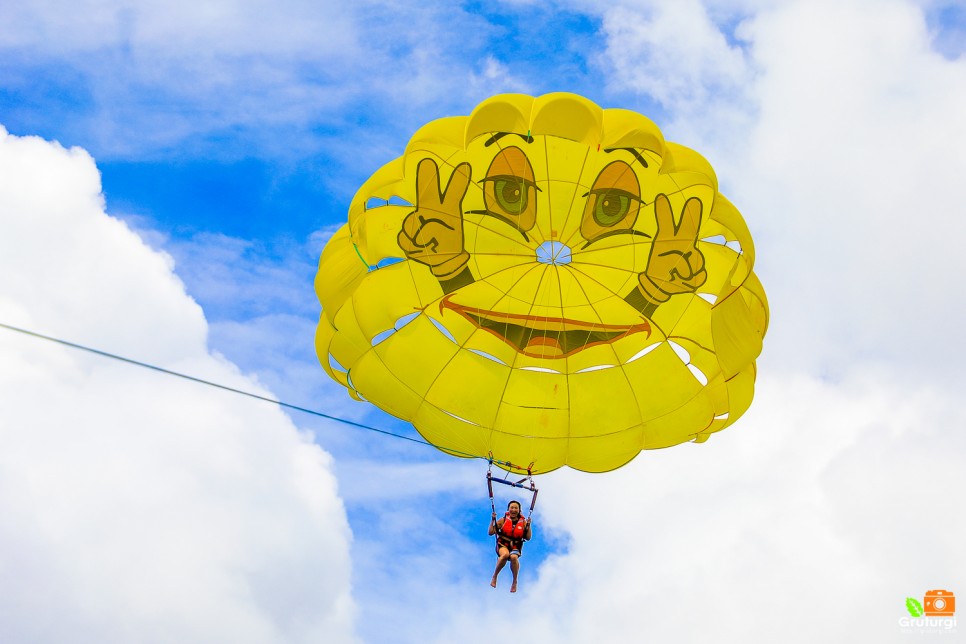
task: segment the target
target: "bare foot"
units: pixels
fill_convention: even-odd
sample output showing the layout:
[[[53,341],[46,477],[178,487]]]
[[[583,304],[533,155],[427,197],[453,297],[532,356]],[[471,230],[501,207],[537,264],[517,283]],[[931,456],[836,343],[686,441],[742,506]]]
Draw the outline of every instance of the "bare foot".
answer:
[[[517,584],[515,580],[511,585],[510,592],[513,593],[517,592]]]
[[[493,577],[490,584],[492,586],[490,587],[496,588],[497,586],[497,578],[495,577]]]

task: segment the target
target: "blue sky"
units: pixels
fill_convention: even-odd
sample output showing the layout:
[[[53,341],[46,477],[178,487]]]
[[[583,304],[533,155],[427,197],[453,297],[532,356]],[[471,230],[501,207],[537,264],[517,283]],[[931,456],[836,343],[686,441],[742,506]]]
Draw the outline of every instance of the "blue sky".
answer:
[[[353,193],[374,170],[399,155],[413,132],[427,120],[468,112],[492,93],[568,91],[648,115],[670,139],[702,151],[715,166],[724,193],[741,209],[757,243],[759,273],[771,300],[773,319],[760,365],[758,399],[746,418],[704,448],[645,453],[624,470],[597,478],[565,471],[544,478],[538,537],[527,549],[521,598],[492,594],[483,463],[450,459],[424,447],[305,417],[266,420],[283,438],[248,427],[237,445],[310,456],[324,501],[289,486],[281,465],[270,480],[240,477],[239,487],[258,498],[261,484],[290,510],[279,523],[318,537],[332,559],[299,540],[289,566],[264,558],[265,545],[237,546],[265,567],[246,581],[264,628],[235,641],[311,641],[311,632],[289,626],[311,616],[344,641],[477,640],[503,616],[525,621],[533,641],[585,641],[597,622],[612,639],[636,634],[659,641],[753,641],[837,639],[901,640],[892,604],[934,585],[964,592],[964,519],[945,513],[943,502],[904,495],[920,475],[963,490],[962,347],[954,339],[966,306],[954,279],[963,224],[955,215],[966,137],[966,14],[961,3],[906,0],[823,2],[737,0],[449,3],[259,3],[57,2],[16,1],[0,27],[0,124],[9,132],[9,167],[50,166],[50,176],[3,188],[9,280],[0,289],[0,320],[182,370],[198,369],[295,403],[411,435],[411,427],[347,398],[317,365],[312,340],[319,307],[311,286],[322,245],[343,221]],[[120,219],[137,238],[98,232],[88,252],[49,241],[44,191],[56,184],[91,222]],[[828,625],[804,621],[776,599],[762,603],[774,617],[741,622],[727,596],[757,595],[783,584],[802,613],[828,612]],[[57,642],[57,633],[37,626],[44,603],[19,604],[9,587],[0,597],[0,614],[20,612],[7,635]],[[52,579],[87,588],[87,572],[66,565],[25,569],[26,584],[40,596]],[[29,546],[29,533],[5,523],[0,536],[26,557],[84,557],[84,548]],[[172,393],[214,424],[204,407],[217,404],[247,428],[246,414],[210,392]],[[181,609],[162,612],[160,632],[197,642],[223,631],[199,617],[196,631],[174,629]],[[888,572],[885,564],[935,533],[943,535],[925,559]],[[99,622],[68,591],[45,607],[64,607],[77,629]],[[120,421],[108,410],[122,376],[104,382],[103,407],[91,407],[92,429]],[[319,603],[279,608],[266,598],[279,588],[305,588]],[[59,427],[57,418],[37,419],[7,399],[8,441],[16,425]],[[48,365],[26,341],[4,340],[10,364]],[[159,622],[137,617],[90,634],[116,641]],[[688,592],[707,624],[689,625],[669,597]],[[210,606],[228,606],[237,589],[199,583]],[[41,471],[57,462],[42,444],[23,442]],[[8,258],[33,250],[39,271],[27,276]],[[857,621],[843,606],[848,592],[868,594]],[[36,492],[36,517],[56,517],[56,502]],[[899,500],[917,504],[919,524],[898,521]],[[241,503],[232,517],[260,522],[264,508]],[[157,542],[204,544],[205,535],[186,532]],[[103,207],[88,193],[93,166],[100,173]],[[38,398],[64,384],[51,375],[31,390]],[[601,536],[583,519],[602,515],[613,529]],[[86,159],[25,137],[35,137],[89,153]],[[117,275],[128,272],[153,288],[142,293]],[[17,465],[0,460],[0,473],[22,483]],[[335,559],[340,561],[321,595],[315,585]],[[215,508],[232,494],[220,488],[206,496]],[[340,528],[327,533],[309,519],[320,516]],[[150,380],[130,398],[150,397]],[[72,283],[67,258],[84,283]],[[9,382],[32,382],[11,370]],[[432,536],[414,535],[421,522]]]

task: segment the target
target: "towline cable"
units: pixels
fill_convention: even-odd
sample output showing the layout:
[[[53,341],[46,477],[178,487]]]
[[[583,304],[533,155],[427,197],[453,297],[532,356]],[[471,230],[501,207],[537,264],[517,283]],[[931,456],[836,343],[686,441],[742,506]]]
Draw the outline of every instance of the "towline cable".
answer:
[[[283,408],[322,418],[383,435],[439,449],[438,447],[422,439],[407,436],[315,410],[225,385],[112,353],[0,322],[0,328],[89,353],[190,381],[276,405]],[[511,466],[511,463],[493,460],[489,457],[465,452],[445,447],[446,452],[469,458],[491,460],[495,463]]]

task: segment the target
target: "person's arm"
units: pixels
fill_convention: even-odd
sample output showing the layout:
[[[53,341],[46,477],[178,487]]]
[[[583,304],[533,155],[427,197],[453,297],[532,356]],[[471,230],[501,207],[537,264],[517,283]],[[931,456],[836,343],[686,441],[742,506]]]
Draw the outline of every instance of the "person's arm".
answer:
[[[489,527],[488,534],[489,536],[495,535],[499,527],[497,524],[497,518],[495,513],[493,513]]]
[[[527,519],[526,527],[523,539],[528,541],[532,539],[532,525],[530,519]]]

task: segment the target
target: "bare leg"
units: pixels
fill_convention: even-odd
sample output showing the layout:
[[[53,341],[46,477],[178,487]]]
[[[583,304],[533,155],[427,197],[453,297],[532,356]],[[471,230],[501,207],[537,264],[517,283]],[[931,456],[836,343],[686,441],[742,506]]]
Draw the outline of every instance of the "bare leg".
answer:
[[[493,574],[490,586],[496,588],[497,584],[497,577],[506,564],[510,557],[508,548],[502,547],[499,550],[499,554],[494,574]],[[516,574],[514,573],[514,578]]]
[[[513,554],[509,556],[510,560],[510,564],[512,576],[512,584],[510,590],[511,593],[516,592],[517,588],[517,580],[520,567],[519,558],[517,554]]]

